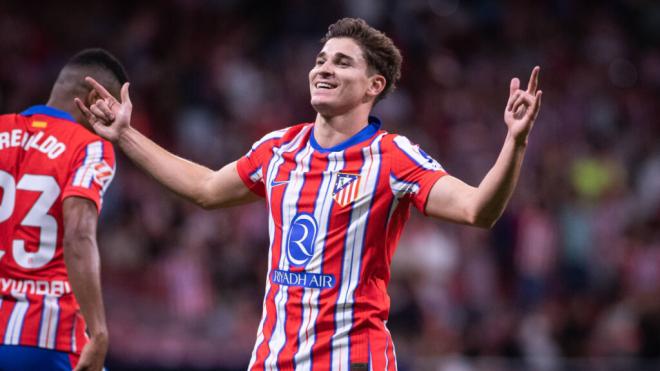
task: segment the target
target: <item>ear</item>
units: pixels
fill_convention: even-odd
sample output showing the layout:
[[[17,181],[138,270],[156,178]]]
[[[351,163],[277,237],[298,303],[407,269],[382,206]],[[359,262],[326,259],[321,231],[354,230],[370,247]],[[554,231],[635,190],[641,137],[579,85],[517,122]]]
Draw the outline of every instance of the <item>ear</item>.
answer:
[[[89,89],[89,90],[86,95],[82,99],[86,106],[89,107],[93,104],[96,103],[97,100],[102,99],[102,98],[95,89]]]
[[[385,88],[386,84],[386,80],[385,77],[379,74],[375,74],[369,78],[370,82],[367,91],[367,95],[374,98],[381,94]]]

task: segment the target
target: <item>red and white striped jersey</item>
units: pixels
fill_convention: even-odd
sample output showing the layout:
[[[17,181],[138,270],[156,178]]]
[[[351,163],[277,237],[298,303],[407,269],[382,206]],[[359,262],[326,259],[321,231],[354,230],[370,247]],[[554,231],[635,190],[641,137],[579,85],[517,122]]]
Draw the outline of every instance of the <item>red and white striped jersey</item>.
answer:
[[[68,113],[45,106],[35,106],[19,114],[0,115],[0,239],[0,344],[34,346],[78,354],[86,342],[85,323],[70,287],[63,255],[63,200],[71,195],[93,200],[100,212],[102,196],[110,183],[115,171],[115,156],[111,144],[77,124]]]
[[[332,148],[322,148],[313,137],[313,124],[302,124],[268,134],[254,144],[252,148],[237,164],[239,175],[252,191],[266,198],[269,211],[269,263],[262,317],[250,363],[249,370],[347,370],[355,369],[396,370],[394,346],[386,324],[389,312],[390,300],[386,290],[390,277],[391,259],[412,204],[423,211],[427,197],[435,181],[446,174],[440,165],[403,136],[391,134],[381,130],[379,120],[372,117],[365,128],[347,141]]]

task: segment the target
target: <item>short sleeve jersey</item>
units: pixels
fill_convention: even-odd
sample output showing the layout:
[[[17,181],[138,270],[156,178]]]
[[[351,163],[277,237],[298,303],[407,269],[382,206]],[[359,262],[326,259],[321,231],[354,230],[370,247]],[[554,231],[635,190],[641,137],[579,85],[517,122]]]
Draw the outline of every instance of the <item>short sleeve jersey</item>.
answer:
[[[332,148],[323,148],[314,140],[314,124],[301,124],[270,133],[254,144],[249,152],[237,162],[238,173],[248,188],[266,199],[268,205],[270,242],[268,271],[263,314],[249,369],[306,370],[350,370],[369,365],[370,369],[395,370],[394,347],[385,324],[389,313],[389,297],[386,290],[390,277],[390,263],[402,229],[409,216],[411,204],[423,212],[430,190],[438,179],[446,174],[440,164],[403,136],[380,131],[380,120],[371,117],[367,126],[345,142]]]
[[[73,195],[93,201],[100,213],[103,195],[115,174],[115,156],[111,144],[82,127],[68,113],[46,106],[34,106],[19,114],[0,115],[0,237],[0,344],[34,346],[79,354],[86,341],[85,324],[69,284],[63,253],[63,200]]]

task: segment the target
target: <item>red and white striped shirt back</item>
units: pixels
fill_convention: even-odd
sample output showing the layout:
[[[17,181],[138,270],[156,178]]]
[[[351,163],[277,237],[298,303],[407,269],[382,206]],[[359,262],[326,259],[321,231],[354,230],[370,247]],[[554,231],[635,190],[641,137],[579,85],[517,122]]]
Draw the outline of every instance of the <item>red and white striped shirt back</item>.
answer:
[[[0,191],[2,195],[0,202],[0,344],[33,346],[78,354],[86,342],[85,323],[69,284],[63,253],[63,222],[62,205],[65,198],[73,196],[85,198],[94,202],[100,212],[103,194],[112,180],[115,170],[115,156],[111,144],[77,124],[69,114],[46,106],[35,106],[19,114],[0,115]]]

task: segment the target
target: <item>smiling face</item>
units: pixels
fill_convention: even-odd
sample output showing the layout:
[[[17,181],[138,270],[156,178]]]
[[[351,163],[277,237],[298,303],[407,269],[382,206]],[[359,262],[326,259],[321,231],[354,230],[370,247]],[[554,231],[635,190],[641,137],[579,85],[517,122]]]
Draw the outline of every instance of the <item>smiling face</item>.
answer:
[[[316,59],[315,65],[309,73],[311,104],[318,113],[327,116],[335,116],[343,114],[361,105],[367,104],[371,107],[375,99],[385,86],[384,77],[371,71],[360,47],[352,38],[341,38],[333,38],[327,41]]]

